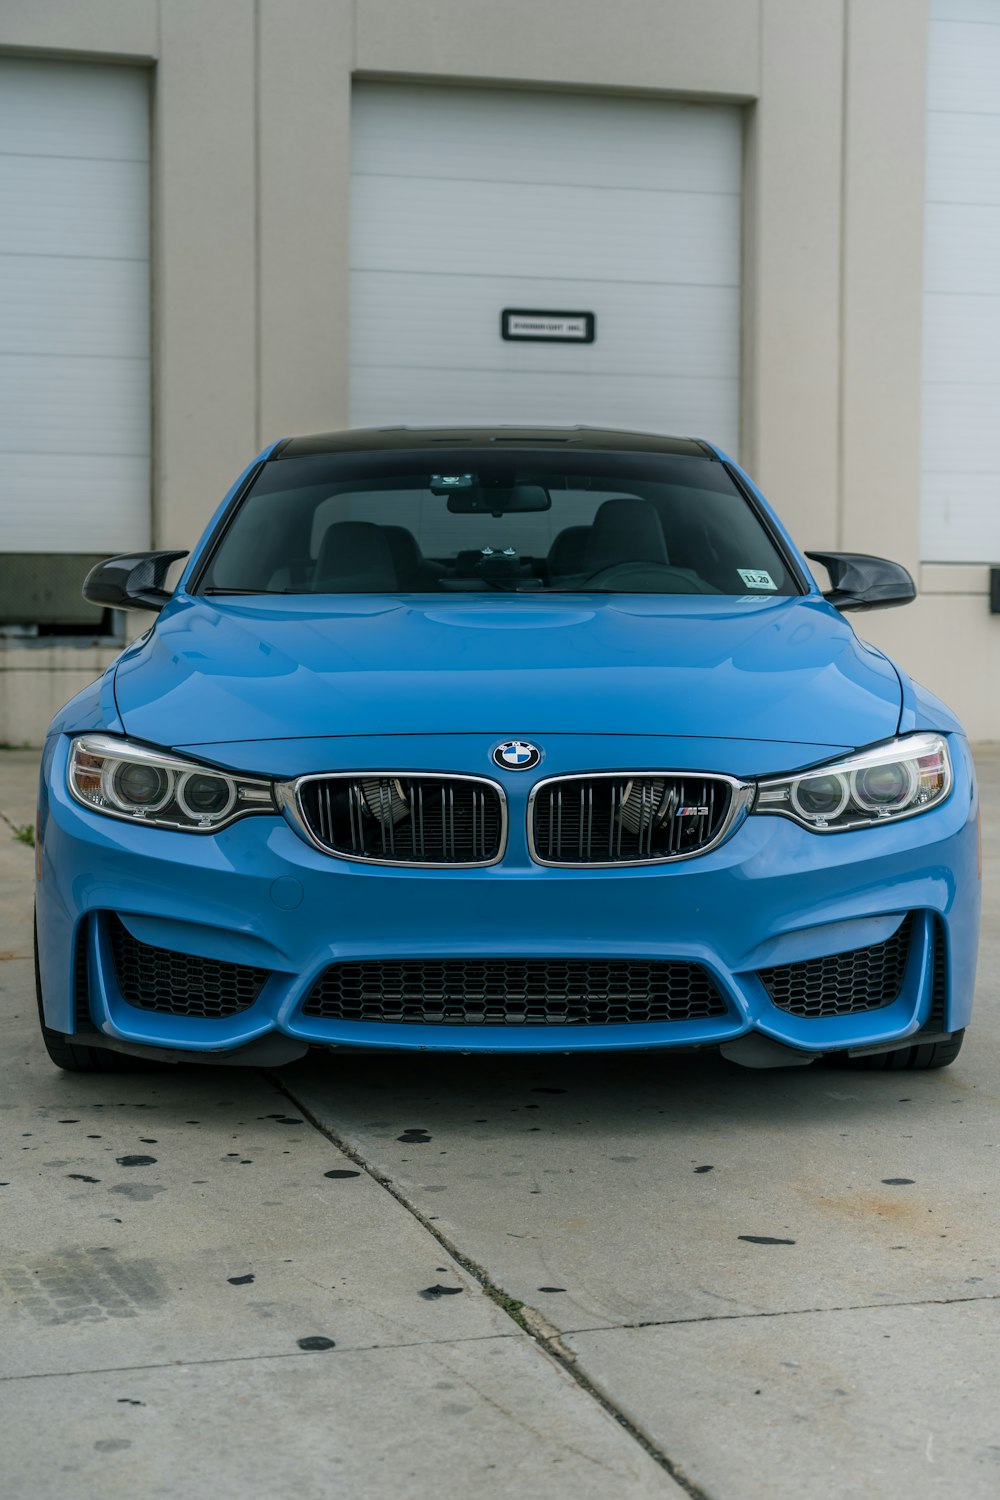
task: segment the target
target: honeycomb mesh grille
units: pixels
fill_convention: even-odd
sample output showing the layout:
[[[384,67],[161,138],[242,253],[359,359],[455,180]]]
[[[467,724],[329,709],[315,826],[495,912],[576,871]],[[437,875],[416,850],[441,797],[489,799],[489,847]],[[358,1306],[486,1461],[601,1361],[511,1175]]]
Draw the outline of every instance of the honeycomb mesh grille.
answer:
[[[123,999],[129,1004],[142,1010],[193,1017],[219,1019],[237,1014],[254,1003],[269,975],[266,970],[176,952],[143,943],[134,938],[116,916],[108,915],[108,929],[118,986]]]
[[[906,917],[896,932],[884,942],[865,948],[759,971],[759,976],[775,1006],[790,1014],[805,1018],[824,1018],[870,1011],[886,1007],[898,998],[902,985],[910,944],[913,923],[912,914]]]
[[[537,858],[545,863],[573,865],[636,863],[676,858],[697,853],[716,840],[729,811],[733,794],[731,784],[717,777],[625,774],[612,776],[572,777],[546,783],[537,791],[532,806],[532,848]]]
[[[599,1025],[690,1020],[726,1015],[727,1006],[711,975],[700,965],[678,961],[483,958],[477,959],[364,961],[333,964],[322,974],[306,998],[303,1014],[329,1019],[431,1025],[517,1026]]]
[[[330,776],[301,782],[298,795],[302,814],[314,839],[331,853],[391,863],[437,865],[477,865],[495,862],[502,854],[504,823],[502,792],[491,782],[468,777],[414,777],[374,774],[368,777]]]

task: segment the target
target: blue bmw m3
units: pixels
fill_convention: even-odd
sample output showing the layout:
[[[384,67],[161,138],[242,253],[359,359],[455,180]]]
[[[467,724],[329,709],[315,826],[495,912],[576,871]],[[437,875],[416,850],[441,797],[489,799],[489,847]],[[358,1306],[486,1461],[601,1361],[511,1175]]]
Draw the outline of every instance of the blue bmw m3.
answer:
[[[38,809],[36,935],[39,1012],[46,1049],[60,1068],[107,1071],[150,1059],[280,1065],[313,1047],[517,1051],[714,1047],[749,1067],[803,1064],[828,1056],[865,1068],[938,1068],[956,1058],[971,1012],[979,919],[978,804],[969,745],[951,712],[851,629],[844,612],[907,603],[914,586],[903,567],[861,554],[814,553],[833,585],[825,592],[749,477],[719,449],[700,441],[594,429],[358,430],[276,442],[254,461],[226,497],[171,593],[163,585],[178,552],[117,556],[88,575],[86,597],[105,606],[157,612],[156,624],[56,716],[45,744]]]

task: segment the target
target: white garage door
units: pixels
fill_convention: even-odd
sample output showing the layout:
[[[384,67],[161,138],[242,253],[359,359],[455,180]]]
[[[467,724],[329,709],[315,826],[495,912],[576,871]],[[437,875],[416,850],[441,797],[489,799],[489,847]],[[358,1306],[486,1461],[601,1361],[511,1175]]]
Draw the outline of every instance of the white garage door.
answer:
[[[925,268],[923,501],[922,556],[927,561],[996,562],[1000,559],[1000,170],[1000,0],[931,0]]]
[[[588,423],[708,436],[737,452],[739,427],[741,113],[738,108],[556,94],[365,83],[355,88],[352,137],[352,421],[355,425],[452,422]],[[597,335],[592,343],[512,342],[500,337],[503,309],[594,314]]]
[[[135,68],[24,60],[0,57],[0,553],[95,553],[148,545],[150,470],[149,282],[149,104],[147,74]]]

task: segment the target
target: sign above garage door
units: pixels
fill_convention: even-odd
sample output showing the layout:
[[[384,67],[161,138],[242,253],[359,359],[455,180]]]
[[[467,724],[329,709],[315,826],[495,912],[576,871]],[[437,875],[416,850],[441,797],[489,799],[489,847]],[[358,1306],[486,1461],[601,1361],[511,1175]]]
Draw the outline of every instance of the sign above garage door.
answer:
[[[352,117],[352,422],[356,425],[501,422],[584,423],[703,435],[738,451],[742,115],[739,108],[558,93],[363,83],[355,86]],[[513,319],[564,321],[551,335],[533,333]],[[600,326],[599,340],[588,344],[580,321],[591,317]]]
[[[537,310],[519,310],[505,309],[501,315],[501,336],[508,341],[593,343],[595,336],[595,317],[593,313],[550,312]]]

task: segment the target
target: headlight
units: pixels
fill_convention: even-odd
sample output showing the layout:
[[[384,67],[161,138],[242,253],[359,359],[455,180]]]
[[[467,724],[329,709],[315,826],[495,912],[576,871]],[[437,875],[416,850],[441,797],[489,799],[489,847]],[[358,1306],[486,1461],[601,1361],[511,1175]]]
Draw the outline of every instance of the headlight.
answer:
[[[812,831],[830,833],[874,825],[919,814],[944,802],[952,787],[952,771],[947,741],[939,735],[923,733],[902,738],[799,775],[760,782],[753,813],[785,815]]]
[[[108,736],[88,735],[73,740],[68,771],[68,788],[77,801],[94,811],[146,825],[199,833],[212,832],[247,814],[277,812],[270,781],[233,774]]]

